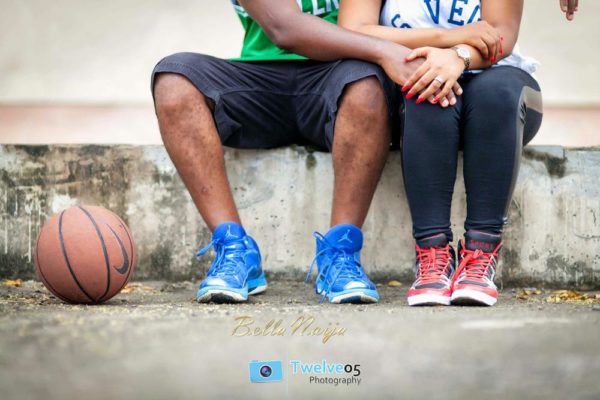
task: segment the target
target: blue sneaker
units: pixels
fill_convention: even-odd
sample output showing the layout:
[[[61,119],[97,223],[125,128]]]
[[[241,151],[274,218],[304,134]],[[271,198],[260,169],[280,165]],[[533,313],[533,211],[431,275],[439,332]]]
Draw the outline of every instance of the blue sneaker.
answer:
[[[265,291],[267,287],[265,276],[261,268],[261,257],[259,249],[256,243],[238,223],[226,222],[218,226],[214,231],[211,243],[197,253],[197,256],[202,256],[212,247],[216,251],[216,256],[204,279],[200,285],[197,295],[197,302],[245,302],[249,295],[257,294]]]
[[[326,298],[332,303],[374,303],[379,301],[379,295],[374,284],[369,280],[360,263],[360,252],[363,242],[363,235],[359,228],[350,224],[343,224],[332,227],[325,236],[317,232],[313,235],[316,239],[316,255],[305,278],[308,283],[315,262],[317,266],[318,272],[315,284],[316,293],[323,296],[321,303]]]

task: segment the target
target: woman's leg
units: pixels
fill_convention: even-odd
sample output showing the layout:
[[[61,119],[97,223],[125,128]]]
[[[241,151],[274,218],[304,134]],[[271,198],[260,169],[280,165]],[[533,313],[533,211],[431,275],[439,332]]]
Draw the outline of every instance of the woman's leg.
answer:
[[[404,100],[405,109],[402,118],[402,161],[404,182],[413,222],[413,235],[417,241],[439,234],[444,234],[448,241],[452,241],[452,232],[450,226],[450,214],[452,198],[456,177],[457,159],[460,137],[460,119],[462,99],[458,98],[456,106],[445,108],[427,103],[417,104],[410,100]]]
[[[541,95],[539,85],[528,73],[514,67],[504,66],[492,68],[472,77],[468,83],[464,85],[463,104],[464,176],[467,195],[467,217],[464,230],[476,230],[499,235],[507,219],[507,213],[518,174],[523,145],[530,141],[539,129],[542,117]]]
[[[416,278],[408,293],[408,305],[440,304],[445,305],[450,304],[451,292],[451,277],[454,270],[454,252],[449,243],[452,239],[452,232],[450,226],[450,214],[453,191],[455,183],[460,133],[460,120],[462,101],[459,97],[457,105],[445,109],[439,106],[427,103],[417,104],[413,101],[405,101],[405,112],[403,118],[403,130],[402,151],[404,180],[413,222],[413,234],[416,240]]]
[[[467,197],[467,212],[465,241],[459,247],[459,265],[454,277],[452,303],[494,305],[497,299],[497,289],[493,282],[495,275],[503,225],[507,222],[508,208],[518,173],[523,145],[531,140],[540,127],[542,116],[541,94],[537,83],[528,73],[513,67],[504,66],[492,68],[472,77],[464,84],[463,107],[464,175]]]

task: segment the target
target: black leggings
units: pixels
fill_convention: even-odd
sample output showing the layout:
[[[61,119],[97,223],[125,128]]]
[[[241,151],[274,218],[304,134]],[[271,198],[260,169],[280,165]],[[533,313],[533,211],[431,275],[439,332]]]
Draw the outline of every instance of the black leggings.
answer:
[[[413,222],[413,234],[416,240],[444,232],[451,242],[452,236],[450,219],[452,198],[456,179],[458,153],[461,148],[464,153],[464,166],[463,170],[467,199],[467,217],[464,229],[500,234],[507,219],[508,208],[518,173],[522,149],[536,134],[541,124],[542,116],[542,103],[539,85],[529,74],[515,67],[501,66],[488,69],[478,74],[467,75],[459,80],[464,92],[457,99],[456,106],[445,108],[427,103],[416,104],[414,100],[404,100],[402,151],[404,179]]]

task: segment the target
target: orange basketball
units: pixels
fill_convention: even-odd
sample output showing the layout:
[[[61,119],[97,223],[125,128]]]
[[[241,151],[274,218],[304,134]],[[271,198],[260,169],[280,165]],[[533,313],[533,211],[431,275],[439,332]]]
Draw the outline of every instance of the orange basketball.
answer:
[[[69,303],[83,303],[94,304],[101,303],[113,297],[126,285],[134,270],[136,259],[135,246],[130,230],[118,216],[105,208],[92,206],[75,206],[65,210],[47,220],[43,226],[38,237],[35,252],[35,263],[38,275],[44,284],[55,296]]]

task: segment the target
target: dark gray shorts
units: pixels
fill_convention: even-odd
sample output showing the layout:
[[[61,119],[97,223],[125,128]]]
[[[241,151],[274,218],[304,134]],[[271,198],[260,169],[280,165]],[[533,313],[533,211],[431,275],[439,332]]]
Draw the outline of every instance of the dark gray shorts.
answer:
[[[369,76],[376,76],[384,88],[391,117],[395,108],[397,93],[393,84],[379,66],[359,60],[346,60],[331,62],[320,62],[307,60],[262,62],[248,62],[230,61],[196,53],[178,53],[165,58],[158,63],[152,74],[152,89],[158,73],[176,73],[184,76],[192,82],[200,92],[214,103],[214,117],[222,143],[227,146],[238,148],[274,148],[293,144],[308,145],[330,150],[333,142],[334,127],[339,100],[346,85]]]

